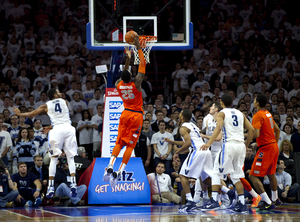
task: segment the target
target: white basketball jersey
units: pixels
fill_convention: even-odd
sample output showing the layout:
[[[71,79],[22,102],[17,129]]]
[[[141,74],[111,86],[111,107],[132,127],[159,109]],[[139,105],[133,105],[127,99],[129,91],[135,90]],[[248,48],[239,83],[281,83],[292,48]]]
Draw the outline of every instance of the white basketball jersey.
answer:
[[[240,141],[244,142],[244,117],[242,113],[238,110],[233,108],[227,108],[223,109],[219,112],[223,112],[225,114],[224,123],[222,130],[223,134],[224,142],[233,141]]]
[[[46,103],[48,111],[47,113],[50,118],[52,126],[54,126],[60,124],[68,123],[70,124],[71,122],[69,114],[69,110],[67,106],[66,101],[60,98],[52,100],[51,100]]]
[[[216,121],[213,119],[209,119],[207,120],[206,135],[210,136],[212,135],[214,130],[216,127]],[[220,150],[223,143],[223,139],[219,140],[221,141],[214,141],[211,146],[211,150],[214,151],[218,151]]]
[[[199,149],[204,143],[200,135],[199,129],[194,123],[188,122],[184,122],[181,127],[185,127],[189,129],[190,131],[189,135],[190,133],[191,143],[192,143],[190,149],[189,147],[190,151],[191,151],[195,149]],[[182,136],[182,138],[184,142],[184,138]]]

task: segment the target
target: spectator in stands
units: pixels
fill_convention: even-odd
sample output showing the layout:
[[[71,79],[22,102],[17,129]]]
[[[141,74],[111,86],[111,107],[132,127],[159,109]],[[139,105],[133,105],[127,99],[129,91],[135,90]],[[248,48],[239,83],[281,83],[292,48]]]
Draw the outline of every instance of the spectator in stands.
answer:
[[[79,146],[78,149],[78,155],[74,157],[74,158],[76,169],[79,175],[83,175],[82,174],[89,166],[92,162],[88,159],[86,157],[86,153],[87,155],[85,148],[81,146]]]
[[[77,187],[77,194],[75,198],[70,195],[71,191],[70,186],[70,182],[68,179],[70,176],[69,168],[68,166],[67,159],[63,157],[59,157],[59,164],[60,166],[57,171],[55,175],[54,186],[55,184],[55,191],[56,189],[55,195],[61,197],[68,197],[71,199],[65,203],[67,203],[66,207],[67,206],[79,206],[84,205],[84,201],[81,200],[83,196],[87,189],[86,185],[81,185]],[[79,180],[77,172],[76,175],[76,182],[78,183]]]
[[[19,121],[19,117],[16,115],[12,115],[10,119],[11,121],[11,126],[9,126],[7,130],[10,134],[11,137],[14,143],[12,144],[16,145],[15,144],[18,139],[18,134],[21,128],[18,123]]]
[[[5,166],[0,165],[0,184],[1,188],[0,197],[0,208],[5,208],[3,207],[9,208],[13,208],[14,206],[14,202],[19,194],[19,193],[12,180],[8,170]]]
[[[79,144],[84,147],[88,154],[88,159],[92,161],[93,159],[93,135],[91,132],[93,129],[91,118],[91,116],[88,110],[83,110],[82,113],[82,119],[78,121],[77,129],[79,132]]]
[[[71,117],[72,123],[73,126],[76,127],[80,119],[82,119],[82,115],[81,114],[82,110],[88,109],[87,108],[87,106],[85,102],[81,100],[80,101],[80,96],[79,92],[74,92],[73,95],[73,99],[70,103],[71,106],[74,111],[74,115]]]
[[[145,170],[146,173],[149,173],[149,168],[152,155],[151,142],[146,133],[142,130],[135,148],[134,150],[135,154],[136,157],[140,157],[142,160]],[[148,120],[144,120],[143,125],[143,129],[146,124],[146,127],[149,126],[149,122]]]
[[[34,118],[41,119],[42,125],[43,126],[47,126],[51,125],[51,122],[49,116],[45,113],[46,114],[40,114],[34,116],[36,117]],[[36,107],[34,108],[36,109],[47,102],[48,101],[48,97],[46,92],[42,92],[41,95],[41,100],[36,103]]]
[[[34,89],[31,93],[31,95],[33,95],[35,99],[35,103],[36,102],[40,101],[41,97],[41,93],[43,92],[43,85],[41,81],[36,81],[36,85],[35,90]]]
[[[300,138],[300,120],[297,125],[297,129],[299,130],[292,135],[290,140],[292,144],[294,152],[300,152],[300,142],[299,144]]]
[[[36,176],[40,181],[42,185],[41,193],[47,192],[46,191],[48,183],[49,176],[48,167],[43,164],[43,158],[41,155],[37,155],[33,157],[34,161],[34,165],[30,167],[29,166],[28,172],[31,172],[35,174]]]
[[[283,130],[286,134],[288,140],[290,140],[293,133],[292,129],[292,125],[291,127],[290,125],[286,123],[283,127]]]
[[[290,141],[291,140],[283,140],[280,147],[279,151],[279,155],[278,159],[280,160],[284,160],[291,159],[293,160],[293,147]]]
[[[183,188],[182,187],[179,173],[181,168],[181,162],[180,158],[174,159],[173,157],[172,164],[173,167],[166,171],[166,175],[167,174],[170,176],[171,180],[171,184],[174,189],[176,189],[176,194],[180,196],[181,192]]]
[[[93,116],[97,114],[97,107],[99,104],[103,105],[103,98],[101,98],[101,90],[97,88],[97,89],[94,90],[94,98],[89,101],[88,106],[89,112],[91,116]]]
[[[143,122],[143,127],[141,133],[145,134],[149,139],[151,141],[153,134],[155,134],[155,132],[151,129],[149,128],[151,127],[150,120],[146,118],[145,118]],[[149,114],[148,116],[150,116]]]
[[[160,121],[165,121],[163,120],[164,116],[163,113],[161,110],[156,110],[155,113],[156,117],[156,121],[152,124],[151,123],[151,128],[154,132],[158,132],[159,131],[159,127],[158,126]]]
[[[98,127],[103,121],[103,106],[102,104],[98,104],[97,107],[97,114],[92,117],[91,121],[93,129],[93,152],[99,152],[101,149],[101,139],[102,139],[98,132]],[[92,160],[91,158],[90,160]]]
[[[161,162],[157,164],[155,171],[155,173],[151,173],[147,175],[148,180],[150,185],[151,193],[151,197],[153,202],[168,203],[173,202],[179,205],[181,197],[173,193],[173,189],[172,189],[170,176],[168,174],[164,174],[165,170],[165,164]]]
[[[194,71],[188,68],[188,63],[187,61],[183,63],[183,68],[178,71],[176,77],[176,79],[178,83],[179,92],[178,93],[179,95],[184,96],[189,93],[190,90],[188,82],[188,76]]]
[[[12,140],[10,135],[7,131],[3,130],[3,124],[4,119],[2,118],[0,118],[0,136],[2,139],[2,143],[0,145],[0,157],[6,166],[7,164],[8,166],[8,161],[7,154],[10,149],[12,146]]]
[[[37,149],[33,140],[30,139],[28,129],[24,128],[19,130],[18,137],[17,142],[16,140],[15,150],[13,153],[14,156],[18,154],[18,161],[25,162],[28,167],[29,168],[34,165],[34,161],[33,158],[37,153]]]
[[[252,183],[251,182],[249,178],[249,174],[254,160],[254,155],[256,151],[257,145],[256,143],[252,143],[251,146],[250,144],[246,151],[246,155],[244,163],[244,169],[243,169],[245,174],[245,178],[248,182]]]
[[[168,142],[163,142],[164,138],[166,138],[166,137],[172,140],[174,140],[174,138],[172,134],[165,131],[166,123],[162,120],[158,122],[158,125],[159,131],[152,136],[151,143],[153,145],[154,151],[154,165],[157,166],[159,162],[163,162],[165,166],[166,171],[167,170],[170,168],[171,164],[172,156],[171,151],[172,153],[172,144],[166,143]]]
[[[278,160],[277,167],[277,171],[275,174],[277,180],[278,196],[282,201],[286,201],[290,203],[291,203],[295,202],[297,193],[300,187],[300,186],[298,183],[294,183],[292,186],[292,178],[290,174],[284,171],[285,167],[286,169],[285,162],[282,160]]]
[[[19,192],[19,196],[16,198],[15,203],[18,206],[34,207],[38,207],[41,203],[41,194],[40,192],[42,188],[42,185],[40,181],[36,176],[36,175],[30,172],[27,172],[27,166],[25,162],[19,162],[18,165],[18,173],[12,175],[11,177],[12,181],[16,183]]]

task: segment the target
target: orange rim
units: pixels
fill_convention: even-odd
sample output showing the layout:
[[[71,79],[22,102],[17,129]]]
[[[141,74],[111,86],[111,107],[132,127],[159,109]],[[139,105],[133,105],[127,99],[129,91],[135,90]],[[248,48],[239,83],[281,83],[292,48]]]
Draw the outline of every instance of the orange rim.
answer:
[[[142,35],[144,36],[139,36],[139,39],[141,48],[146,48],[147,44],[147,42],[157,41],[157,37],[155,36],[150,36]]]

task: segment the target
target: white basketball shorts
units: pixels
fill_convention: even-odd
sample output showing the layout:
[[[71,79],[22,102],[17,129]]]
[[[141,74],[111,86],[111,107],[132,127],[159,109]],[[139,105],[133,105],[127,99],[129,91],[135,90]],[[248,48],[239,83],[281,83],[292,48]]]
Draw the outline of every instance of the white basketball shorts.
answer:
[[[201,178],[203,182],[206,178],[211,176],[212,164],[212,160],[211,153],[209,150],[203,151],[198,149],[189,153],[189,154],[182,165],[180,172],[180,174],[187,177],[191,177],[197,179],[201,177]]]
[[[50,156],[60,156],[62,152],[62,148],[63,149],[67,156],[70,157],[77,155],[78,146],[77,145],[76,136],[76,132],[75,128],[71,125],[67,123],[65,124],[61,124],[54,126],[52,130],[50,130],[48,135],[49,153]]]
[[[246,153],[245,143],[241,142],[230,141],[230,142],[223,143],[222,149],[221,150],[216,158],[214,165],[213,173],[216,174],[220,175],[222,179],[226,175],[230,174],[231,178],[239,179],[240,178],[244,178],[244,173],[242,167],[243,167]]]

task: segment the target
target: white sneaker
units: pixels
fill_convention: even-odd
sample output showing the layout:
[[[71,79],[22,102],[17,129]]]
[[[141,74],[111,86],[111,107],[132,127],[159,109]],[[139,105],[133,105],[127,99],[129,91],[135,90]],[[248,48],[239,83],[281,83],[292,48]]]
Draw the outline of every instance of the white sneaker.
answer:
[[[48,186],[46,196],[46,198],[50,199],[54,196],[55,192],[54,191],[54,187],[52,186]]]
[[[204,206],[208,204],[210,204],[210,199],[201,198],[201,200],[197,203],[196,204],[197,207],[199,208]]]
[[[113,167],[112,165],[108,165],[105,169],[105,171],[103,177],[103,181],[105,182],[109,182],[113,173]]]
[[[220,207],[222,209],[228,209],[230,206],[230,200],[228,199],[222,199],[222,201]]]
[[[118,181],[121,177],[121,172],[119,171],[115,171],[117,172],[113,172],[113,176],[110,180],[110,185],[113,189],[115,187]]]

